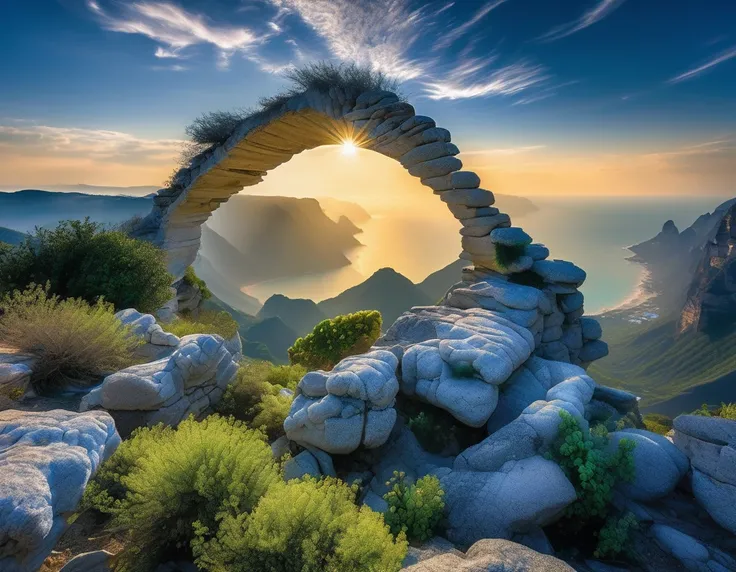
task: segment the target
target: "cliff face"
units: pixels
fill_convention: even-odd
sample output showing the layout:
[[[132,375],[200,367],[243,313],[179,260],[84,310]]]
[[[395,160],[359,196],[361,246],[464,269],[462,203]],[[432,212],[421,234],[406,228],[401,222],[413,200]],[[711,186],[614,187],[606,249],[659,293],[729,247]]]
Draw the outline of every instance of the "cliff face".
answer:
[[[695,272],[678,325],[678,333],[692,330],[713,332],[731,327],[736,323],[736,204],[733,204],[724,214],[713,238],[705,245],[702,258]]]

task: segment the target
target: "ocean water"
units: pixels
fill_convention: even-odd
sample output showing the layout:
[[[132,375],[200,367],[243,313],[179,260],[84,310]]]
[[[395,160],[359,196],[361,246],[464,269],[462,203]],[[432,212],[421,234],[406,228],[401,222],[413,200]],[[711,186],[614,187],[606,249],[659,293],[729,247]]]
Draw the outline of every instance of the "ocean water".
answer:
[[[514,225],[521,226],[537,241],[550,247],[551,257],[569,260],[586,270],[588,278],[582,289],[586,297],[586,309],[589,314],[620,305],[635,294],[641,275],[641,267],[625,260],[631,253],[626,250],[627,246],[649,239],[658,233],[667,220],[672,219],[681,230],[692,224],[699,215],[713,211],[725,198],[701,197],[622,198],[530,197],[540,210],[512,219]],[[391,267],[415,282],[454,261],[460,252],[459,223],[450,216],[424,216],[420,213],[402,214],[387,212],[362,225],[363,231],[357,238],[365,245],[348,255],[353,265],[332,272],[261,283],[242,289],[264,302],[272,294],[279,293],[292,297],[305,297],[319,301],[332,297],[361,282],[381,267]],[[503,211],[503,203],[496,205]]]

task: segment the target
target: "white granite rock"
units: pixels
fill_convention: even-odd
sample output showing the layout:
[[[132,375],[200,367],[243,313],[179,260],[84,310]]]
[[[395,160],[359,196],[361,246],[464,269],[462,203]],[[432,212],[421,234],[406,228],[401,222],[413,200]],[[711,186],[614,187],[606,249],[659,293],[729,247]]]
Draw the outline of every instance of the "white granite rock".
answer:
[[[87,483],[103,461],[109,458],[121,441],[111,416],[104,412],[77,413],[63,410],[36,412],[7,410],[0,412],[0,570],[11,572],[27,572],[37,570],[56,543],[65,528],[67,516],[76,509]]]
[[[490,233],[491,238],[494,243],[509,246],[526,246],[532,244],[532,238],[520,228],[516,227],[509,227],[507,228],[497,228]]]
[[[152,412],[146,418],[149,425],[161,422],[174,426],[190,414],[198,416],[218,401],[227,386],[234,378],[238,367],[222,338],[216,335],[194,335],[183,337],[172,355],[150,363],[133,366],[105,377],[102,384],[85,395],[79,407],[84,411],[98,407],[108,410],[139,411]]]
[[[448,537],[451,541],[463,544],[469,544],[485,538],[509,538],[516,533],[523,533],[537,526],[544,526],[554,521],[568,505],[576,500],[575,490],[558,465],[539,456],[534,456],[517,461],[509,461],[494,472],[453,471],[442,478],[441,482],[445,492],[446,512],[448,516]]]
[[[581,269],[570,262],[559,260],[537,260],[533,267],[533,271],[549,282],[560,282],[566,284],[572,284],[576,286],[582,285],[586,278],[586,273]]]
[[[529,244],[525,250],[526,254],[536,261],[541,260],[545,260],[549,257],[550,253],[549,249],[545,245],[541,244]]]
[[[636,443],[633,451],[635,474],[633,482],[629,483],[619,483],[616,488],[627,497],[639,501],[650,501],[663,497],[672,492],[689,468],[687,457],[670,441],[665,437],[645,430],[635,429],[626,429],[610,433],[609,451],[616,450],[621,439],[627,439]]]
[[[694,468],[692,472],[692,490],[697,501],[719,525],[736,535],[736,486],[722,482]]]
[[[583,339],[588,340],[597,340],[601,338],[603,334],[601,325],[596,319],[589,317],[582,317],[580,320],[580,325],[582,328]]]
[[[533,341],[529,335],[520,334],[517,326],[507,319],[489,312],[482,317],[460,317],[450,326],[440,322],[436,325],[437,337],[409,347],[403,355],[401,387],[402,392],[446,410],[460,421],[470,426],[479,427],[486,423],[496,406],[498,395],[497,386],[505,382],[519,366],[527,360],[534,349]]]
[[[396,412],[393,406],[399,387],[396,375],[399,360],[390,351],[376,350],[365,354],[345,358],[330,372],[309,372],[300,382],[289,415],[283,424],[288,438],[304,445],[310,445],[327,452],[344,454],[352,452],[362,445],[368,448],[378,447],[386,441],[396,420]]]

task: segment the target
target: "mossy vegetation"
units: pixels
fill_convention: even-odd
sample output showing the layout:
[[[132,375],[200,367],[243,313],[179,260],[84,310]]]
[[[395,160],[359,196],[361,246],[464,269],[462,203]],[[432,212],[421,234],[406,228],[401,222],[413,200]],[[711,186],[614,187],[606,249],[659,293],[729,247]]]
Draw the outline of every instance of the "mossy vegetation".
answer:
[[[208,289],[205,281],[199,277],[197,275],[193,267],[187,267],[183,278],[183,282],[188,285],[199,289],[203,300],[209,300],[212,296],[212,292]]]
[[[525,247],[521,245],[513,245],[495,244],[495,253],[496,261],[500,268],[505,269],[509,267],[523,256],[525,251]]]
[[[194,334],[215,334],[219,335],[225,339],[229,339],[238,334],[238,324],[227,311],[200,310],[196,318],[186,315],[180,317],[170,322],[161,324],[166,331],[181,337]]]
[[[308,370],[324,369],[329,371],[342,359],[348,356],[363,353],[370,348],[380,335],[382,322],[381,314],[377,311],[360,311],[355,313],[340,316],[322,321],[314,328],[313,332],[302,338],[297,339],[293,346],[288,350],[289,358],[292,364],[305,366]]]
[[[652,432],[662,435],[666,435],[673,427],[673,420],[668,416],[660,414],[645,414],[643,419],[646,429]]]
[[[385,484],[391,488],[383,497],[388,502],[389,509],[385,516],[385,520],[394,535],[405,534],[409,540],[423,542],[433,537],[439,524],[443,517],[444,503],[444,493],[439,480],[436,476],[428,475],[418,480],[413,484],[407,484],[404,472],[394,471],[393,477]]]
[[[130,330],[115,318],[113,306],[101,299],[91,304],[81,299],[70,298],[65,300],[49,293],[50,285],[44,287],[32,285],[22,291],[17,290],[0,297],[0,339],[24,353],[32,354],[38,358],[30,381],[36,391],[43,394],[74,386],[89,386],[100,382],[103,376],[136,363],[133,352],[141,342]]]
[[[102,298],[117,309],[135,308],[142,312],[153,312],[169,300],[172,277],[167,271],[164,252],[149,243],[133,239],[118,231],[105,230],[102,225],[86,221],[65,221],[53,230],[38,228],[20,244],[0,252],[0,294],[25,289],[31,284],[49,284],[49,293],[63,298],[79,298],[91,304]]]

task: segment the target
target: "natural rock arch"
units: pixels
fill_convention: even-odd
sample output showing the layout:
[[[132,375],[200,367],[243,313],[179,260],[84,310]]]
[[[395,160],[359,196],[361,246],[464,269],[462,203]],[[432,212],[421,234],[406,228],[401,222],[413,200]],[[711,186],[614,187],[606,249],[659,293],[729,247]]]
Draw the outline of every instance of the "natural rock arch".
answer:
[[[196,157],[190,165],[177,173],[171,186],[160,191],[154,199],[155,205],[140,234],[162,247],[167,252],[169,269],[178,281],[195,258],[200,245],[201,226],[218,207],[243,188],[258,184],[268,172],[305,150],[350,140],[362,148],[372,150],[399,161],[413,176],[417,177],[446,203],[453,215],[471,229],[463,240],[464,256],[478,266],[492,267],[493,244],[482,247],[480,239],[498,226],[510,226],[509,218],[490,206],[494,203],[493,193],[480,188],[480,178],[473,172],[463,171],[458,149],[451,141],[450,131],[436,126],[431,118],[415,114],[415,109],[394,93],[386,91],[351,93],[339,87],[333,87],[326,93],[310,90],[290,98],[277,109],[263,112],[243,121],[225,142]]]

